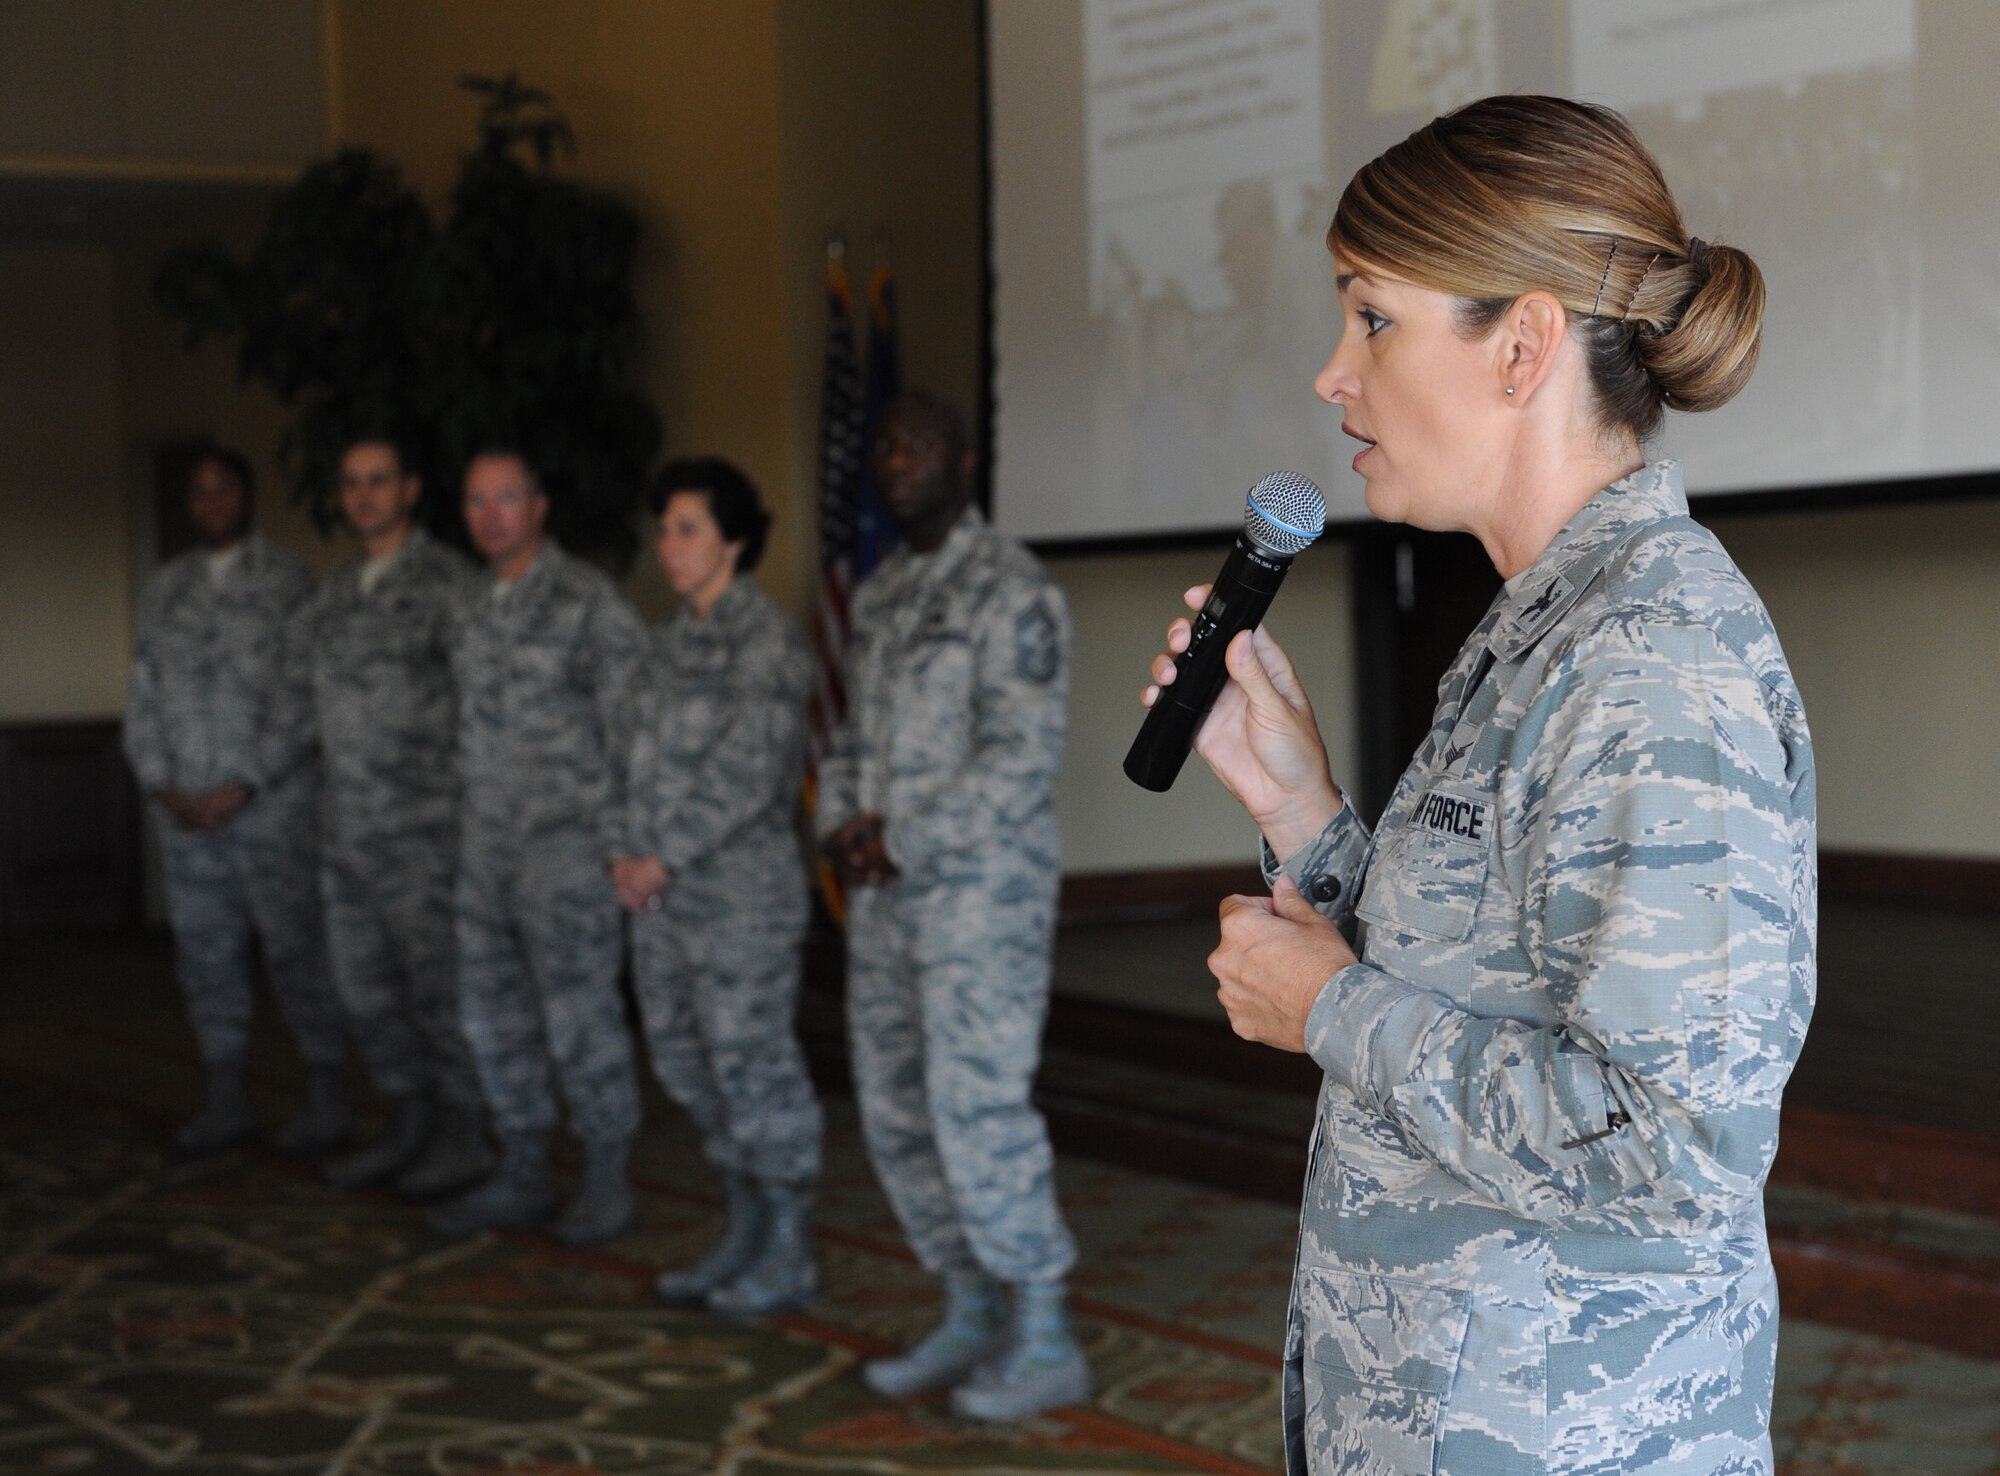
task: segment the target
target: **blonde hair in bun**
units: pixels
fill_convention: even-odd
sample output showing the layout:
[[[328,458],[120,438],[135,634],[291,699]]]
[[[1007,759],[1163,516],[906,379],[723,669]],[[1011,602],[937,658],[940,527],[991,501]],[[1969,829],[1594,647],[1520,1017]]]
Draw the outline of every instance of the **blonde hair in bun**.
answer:
[[[1608,432],[1625,428],[1644,441],[1659,429],[1665,408],[1696,412],[1722,406],[1746,384],[1758,358],[1765,293],[1762,275],[1746,252],[1689,235],[1658,165],[1622,116],[1607,108],[1555,97],[1514,95],[1485,98],[1434,120],[1359,170],[1342,194],[1326,242],[1346,262],[1370,265],[1458,299],[1458,329],[1468,337],[1481,336],[1526,291],[1545,290],[1562,303],[1586,349],[1600,423]]]

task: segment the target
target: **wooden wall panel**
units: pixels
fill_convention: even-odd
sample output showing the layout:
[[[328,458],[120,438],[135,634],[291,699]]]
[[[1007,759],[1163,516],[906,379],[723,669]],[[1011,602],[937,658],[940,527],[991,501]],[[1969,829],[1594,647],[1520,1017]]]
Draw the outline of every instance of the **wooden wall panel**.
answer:
[[[131,926],[142,922],[140,799],[121,750],[119,724],[105,722],[0,724],[0,929]]]

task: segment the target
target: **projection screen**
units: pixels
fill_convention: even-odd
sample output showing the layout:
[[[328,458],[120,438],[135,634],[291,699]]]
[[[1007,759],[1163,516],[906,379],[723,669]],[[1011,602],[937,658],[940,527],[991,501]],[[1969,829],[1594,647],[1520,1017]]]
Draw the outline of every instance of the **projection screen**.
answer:
[[[1309,382],[1334,347],[1339,326],[1323,230],[1351,171],[1443,110],[1497,91],[1559,92],[1623,109],[1662,163],[1692,232],[1746,248],[1765,270],[1770,294],[1761,364],[1748,390],[1721,412],[1670,418],[1653,452],[1679,456],[1695,494],[1739,494],[1995,470],[2000,454],[2000,180],[2000,8],[1980,0],[1298,0],[991,0],[987,7],[992,207],[995,511],[1003,528],[1041,543],[1172,534],[1232,524],[1245,490],[1272,469],[1297,469],[1323,485],[1334,522],[1368,516],[1336,411],[1315,401]]]

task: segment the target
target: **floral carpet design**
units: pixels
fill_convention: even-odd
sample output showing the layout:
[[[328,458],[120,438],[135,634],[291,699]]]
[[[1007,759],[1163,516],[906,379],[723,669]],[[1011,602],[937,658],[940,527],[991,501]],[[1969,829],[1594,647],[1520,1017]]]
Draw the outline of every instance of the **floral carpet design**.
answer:
[[[647,1155],[644,1228],[608,1253],[569,1252],[530,1232],[444,1241],[389,1196],[335,1193],[300,1167],[252,1153],[189,1165],[159,1155],[153,1125],[106,1105],[83,1110],[18,1081],[0,1097],[0,1472],[248,1471],[471,1476],[658,1476],[686,1472],[1043,1470],[1232,1472],[1264,1469],[1275,1453],[1275,1361],[1264,1348],[1080,1297],[1086,1341],[1102,1387],[1093,1405],[1005,1428],[955,1420],[940,1399],[884,1402],[858,1380],[857,1361],[915,1337],[937,1313],[934,1286],[893,1242],[839,1223],[844,1200],[873,1199],[870,1186],[830,1184],[820,1260],[825,1292],[806,1314],[741,1325],[656,1305],[649,1294],[654,1268],[699,1252],[718,1222],[707,1193],[662,1186],[661,1170],[707,1187],[702,1170]],[[1142,1223],[1141,1261],[1176,1258],[1164,1226]],[[1237,1301],[1221,1299],[1222,1321],[1235,1320]]]
[[[195,1074],[165,985],[113,1007],[82,980],[70,991],[11,987],[0,968],[10,1026],[0,1037],[0,1473],[338,1473],[354,1476],[658,1476],[680,1472],[799,1473],[1263,1471],[1278,1463],[1277,1355],[1292,1254],[1291,1210],[1076,1157],[1059,1162],[1059,1193],[1082,1250],[1072,1297],[1100,1389],[1088,1405],[1005,1428],[958,1421],[940,1398],[887,1402],[860,1381],[859,1360],[915,1338],[937,1316],[936,1286],[911,1261],[864,1159],[851,1103],[830,1100],[827,1168],[818,1209],[821,1294],[805,1312],[766,1323],[730,1323],[652,1302],[653,1272],[697,1256],[720,1228],[713,1182],[680,1115],[656,1094],[633,1162],[642,1202],[640,1229],[605,1252],[572,1252],[530,1232],[446,1241],[389,1195],[336,1193],[305,1168],[254,1151],[189,1165],[159,1151],[174,1113],[193,1103]],[[1789,1320],[1781,1338],[1775,1432],[1781,1476],[2000,1476],[2000,1365]],[[255,1062],[262,1106],[274,1120],[293,1094],[283,1056],[264,1043]]]

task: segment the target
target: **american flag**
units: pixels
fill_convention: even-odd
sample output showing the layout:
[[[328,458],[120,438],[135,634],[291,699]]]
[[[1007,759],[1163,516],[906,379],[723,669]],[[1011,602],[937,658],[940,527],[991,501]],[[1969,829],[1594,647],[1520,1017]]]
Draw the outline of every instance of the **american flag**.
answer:
[[[820,581],[815,633],[818,671],[810,709],[810,758],[816,772],[846,711],[845,656],[849,630],[849,600],[855,580],[860,498],[864,468],[863,448],[865,405],[850,320],[851,298],[842,245],[837,240],[829,244],[827,262],[828,323],[823,376],[818,478]]]
[[[884,412],[901,388],[901,380],[893,273],[886,260],[888,248],[886,234],[877,243],[877,251],[885,258],[872,277],[869,290],[869,329],[862,424],[863,446],[871,452]],[[857,580],[866,576],[895,548],[900,536],[882,506],[870,456],[864,456],[859,484],[855,574]]]

